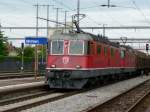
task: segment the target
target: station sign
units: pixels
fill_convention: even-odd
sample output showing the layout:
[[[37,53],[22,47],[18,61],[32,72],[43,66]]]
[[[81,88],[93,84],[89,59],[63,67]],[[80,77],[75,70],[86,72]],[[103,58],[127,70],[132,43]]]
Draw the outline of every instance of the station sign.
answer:
[[[26,37],[25,40],[25,44],[43,44],[41,45],[46,44],[47,44],[48,40],[46,37],[37,37],[39,38],[35,37]]]

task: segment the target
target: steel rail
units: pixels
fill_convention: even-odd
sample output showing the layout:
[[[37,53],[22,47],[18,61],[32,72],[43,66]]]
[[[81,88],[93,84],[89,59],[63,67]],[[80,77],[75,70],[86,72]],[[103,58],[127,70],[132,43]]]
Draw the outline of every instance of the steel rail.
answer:
[[[0,106],[8,105],[14,103],[18,103],[16,102],[27,100],[38,97],[47,95],[55,92],[56,90],[47,91],[41,90],[42,91],[38,91],[35,93],[28,93],[24,95],[17,96],[12,98],[5,99],[0,101]]]
[[[128,90],[123,93],[118,95],[107,101],[99,105],[93,106],[95,107],[87,108],[87,110],[83,111],[85,112],[85,111],[88,112],[97,112],[97,109],[100,108],[105,105],[110,105],[110,102],[112,102],[116,99],[123,96],[124,95],[133,90],[148,82],[150,81],[149,79],[139,84]]]
[[[86,88],[82,90],[77,90],[71,91],[73,90],[67,90],[67,93],[66,90],[54,90],[54,92],[52,92],[52,95],[56,95],[57,93],[61,93],[60,95],[51,97],[47,97],[49,95],[43,95],[47,98],[42,98],[41,97],[43,97],[43,96],[40,97],[41,98],[42,99],[35,99],[37,98],[29,99],[28,101],[28,99],[22,102],[18,102],[21,103],[15,106],[14,107],[12,103],[10,107],[8,106],[10,105],[6,105],[6,108],[5,107],[2,109],[0,108],[0,111],[3,112],[11,112],[13,111],[18,112],[24,110],[29,109],[36,106],[41,105],[46,103],[55,101],[61,99],[71,96],[85,92],[90,91],[96,88],[99,88],[97,87],[93,87],[86,89]],[[5,104],[6,104],[7,100],[6,101],[6,103],[5,100],[4,100],[0,103],[2,103],[1,105],[2,105],[1,107],[3,107],[3,104]],[[15,98],[9,101],[8,100],[9,104],[11,101],[15,101],[16,103],[15,99]],[[33,97],[32,96],[32,95],[30,96],[29,94],[29,98]],[[19,99],[24,99],[26,96],[22,98]],[[33,100],[35,101],[30,101]],[[37,95],[38,97],[38,94]]]
[[[63,93],[65,92],[61,92],[60,91],[60,95],[56,95],[59,94],[59,92],[53,93],[48,95],[42,96],[39,98],[38,99],[36,98],[31,99],[23,101],[24,102],[18,102],[18,105],[17,103],[15,104],[9,104],[11,105],[10,108],[7,104],[6,107],[6,109],[3,105],[4,108],[0,109],[1,112],[11,112],[16,111],[14,112],[19,112],[23,110],[24,110],[40,105],[50,102],[57,101],[55,100],[63,99],[63,98],[71,96],[77,94],[81,93],[81,90],[80,92],[78,91],[75,91],[71,92],[67,92]]]
[[[129,108],[126,112],[134,112],[134,111],[138,106],[140,104],[146,99],[149,94],[150,96],[150,90],[144,94],[136,103]]]

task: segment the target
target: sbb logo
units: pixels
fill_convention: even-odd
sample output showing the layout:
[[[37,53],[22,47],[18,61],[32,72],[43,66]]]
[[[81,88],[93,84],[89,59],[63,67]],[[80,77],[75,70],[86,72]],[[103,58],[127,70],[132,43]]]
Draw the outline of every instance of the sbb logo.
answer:
[[[62,60],[63,64],[68,64],[69,62],[69,57],[63,57]]]

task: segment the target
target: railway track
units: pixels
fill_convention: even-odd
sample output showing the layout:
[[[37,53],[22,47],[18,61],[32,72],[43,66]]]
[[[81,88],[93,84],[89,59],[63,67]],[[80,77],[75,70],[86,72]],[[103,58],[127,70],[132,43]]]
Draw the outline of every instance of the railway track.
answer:
[[[15,112],[23,110],[39,105],[49,102],[51,102],[67,97],[83,92],[84,91],[79,91],[63,90],[49,89],[48,86],[44,85],[40,85],[38,88],[38,86],[29,88],[21,89],[21,88],[17,90],[13,91],[14,90],[2,92],[0,94],[0,112]]]
[[[150,105],[149,107],[150,101],[150,90],[146,93],[144,93],[146,94],[142,96],[134,105],[129,108],[126,112],[149,112],[150,110]]]
[[[94,89],[86,89],[78,91],[64,90],[49,89],[48,86],[47,86],[42,83],[40,86],[32,87],[26,87],[22,89],[22,88],[17,89],[13,89],[5,91],[0,91],[0,112],[11,112],[15,111],[15,112],[28,109],[28,108],[32,108],[32,107],[40,105],[46,103],[55,101],[67,97],[84,92]],[[133,90],[140,87],[141,89],[137,90],[140,91],[142,91],[142,88],[147,88],[147,89],[144,90],[143,95],[147,90],[148,89],[150,89],[150,81],[146,81],[148,82],[142,83],[144,84],[139,86],[129,91],[125,93],[127,93],[131,91],[133,94],[132,90]],[[101,111],[100,112],[116,112],[116,109],[115,111],[106,110],[104,111],[102,110],[105,108],[101,107],[101,108],[99,107]],[[112,108],[112,104],[109,102],[102,105],[104,106],[105,104],[107,105],[111,105],[109,109]],[[91,112],[98,112],[100,111],[93,111],[93,109],[88,111]],[[121,111],[117,111],[118,112],[127,112],[125,111],[119,110]],[[121,95],[119,95],[118,98],[121,97]],[[112,100],[113,103],[114,103],[115,100]],[[140,97],[142,94],[138,96]],[[120,101],[117,99],[116,99],[116,100]],[[107,109],[109,108],[107,107],[106,107]],[[127,97],[126,98],[127,100]]]
[[[147,81],[131,89],[120,95],[119,95],[112,99],[102,104],[95,107],[90,108],[87,110],[85,111],[90,112],[137,112],[134,110],[139,107],[138,105],[142,102],[143,102],[144,98],[145,100],[147,96],[150,95],[150,80]],[[141,110],[140,112],[142,112]]]

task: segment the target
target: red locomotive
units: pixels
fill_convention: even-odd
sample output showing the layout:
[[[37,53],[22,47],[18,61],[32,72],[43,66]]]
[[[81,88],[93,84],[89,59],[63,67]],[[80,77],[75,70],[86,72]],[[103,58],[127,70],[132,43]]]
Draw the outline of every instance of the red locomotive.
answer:
[[[50,37],[49,44],[48,59],[46,71],[46,77],[50,88],[74,88],[79,89],[85,86],[89,82],[93,83],[96,79],[102,79],[112,77],[123,77],[126,75],[132,75],[139,74],[144,72],[148,72],[148,71],[150,67],[150,57],[148,56],[144,53],[134,50],[131,48],[127,46],[122,46],[117,43],[110,42],[109,40],[101,36],[97,36],[87,33],[82,32],[78,33],[79,32],[69,33],[57,33],[59,32],[55,33]]]

